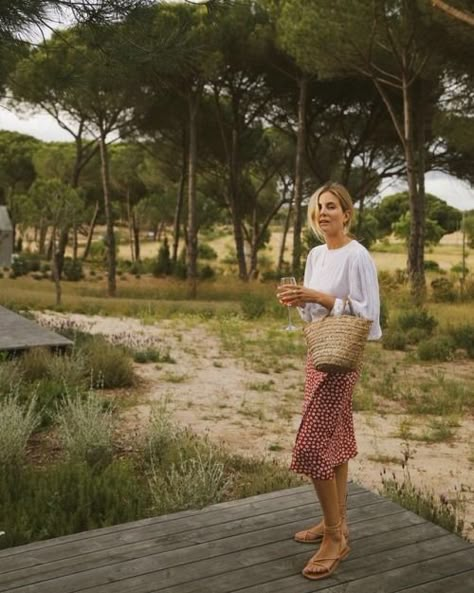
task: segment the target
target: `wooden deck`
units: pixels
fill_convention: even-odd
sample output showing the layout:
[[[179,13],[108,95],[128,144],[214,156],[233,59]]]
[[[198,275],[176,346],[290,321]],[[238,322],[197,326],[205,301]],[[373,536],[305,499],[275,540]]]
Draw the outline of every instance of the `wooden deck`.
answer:
[[[20,315],[1,306],[0,307],[0,351],[19,351],[35,347],[64,348],[72,345],[72,341],[52,331],[46,329],[42,327],[35,322],[25,318]]]
[[[231,593],[306,593],[322,590],[333,593],[472,593],[474,589],[474,546],[392,503],[352,484],[348,501],[352,552],[332,577],[319,582],[308,581],[300,575],[301,569],[315,550],[314,546],[292,541],[293,532],[313,522],[320,513],[311,488],[305,487],[282,491],[209,507],[200,511],[189,511],[88,532],[0,551],[0,591],[20,593],[68,593],[82,591],[97,593]]]

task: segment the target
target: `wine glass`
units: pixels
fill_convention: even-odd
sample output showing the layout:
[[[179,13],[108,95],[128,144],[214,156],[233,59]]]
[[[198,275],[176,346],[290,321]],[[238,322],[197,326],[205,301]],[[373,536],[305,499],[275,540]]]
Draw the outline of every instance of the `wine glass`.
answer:
[[[281,277],[280,280],[279,285],[286,285],[290,284],[296,286],[297,282],[295,277]],[[291,318],[291,306],[287,304],[288,314],[288,324],[285,330],[290,331],[296,330],[297,329],[295,325],[293,325]]]

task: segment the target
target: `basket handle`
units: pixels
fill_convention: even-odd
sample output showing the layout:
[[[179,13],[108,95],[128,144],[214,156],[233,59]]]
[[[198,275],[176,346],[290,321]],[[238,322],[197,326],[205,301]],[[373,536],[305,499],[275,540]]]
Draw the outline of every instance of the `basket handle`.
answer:
[[[348,296],[341,300],[343,300],[343,307],[342,312],[344,313],[347,303],[349,306],[350,313],[352,316],[356,316],[353,309],[352,302],[349,296]],[[328,312],[321,318],[324,319],[329,316],[330,316],[330,310],[328,310]]]

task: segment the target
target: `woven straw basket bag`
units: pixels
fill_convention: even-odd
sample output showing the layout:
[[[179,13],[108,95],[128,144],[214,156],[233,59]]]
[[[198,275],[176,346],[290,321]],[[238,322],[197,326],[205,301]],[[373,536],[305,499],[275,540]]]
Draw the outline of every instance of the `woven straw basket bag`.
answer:
[[[372,321],[355,315],[350,300],[346,299],[352,314],[344,314],[340,316],[333,316],[327,315],[310,323],[303,329],[309,352],[315,369],[324,372],[346,372],[360,369],[364,351]]]

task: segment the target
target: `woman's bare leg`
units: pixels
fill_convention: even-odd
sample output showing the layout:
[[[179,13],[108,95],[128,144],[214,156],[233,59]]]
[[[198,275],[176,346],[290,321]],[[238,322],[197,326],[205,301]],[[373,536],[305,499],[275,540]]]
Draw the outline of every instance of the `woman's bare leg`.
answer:
[[[346,517],[346,503],[347,489],[348,467],[348,461],[335,468],[335,480],[330,480],[328,482],[335,481],[336,487],[336,492],[335,496],[339,510],[339,515],[343,522],[343,530],[347,540],[348,536],[348,531]],[[306,542],[310,543],[319,541],[323,537],[324,529],[324,520],[310,528],[299,532],[295,534],[295,539],[300,542]],[[312,480],[316,491],[319,500],[319,495],[316,486],[316,481]],[[324,509],[321,502],[321,506],[323,509],[323,516],[324,514]]]
[[[329,480],[312,480],[323,511],[324,521],[324,532],[321,546],[318,551],[310,561],[304,571],[307,576],[317,576],[329,572],[335,561],[347,547],[347,542],[342,530],[342,525],[338,494],[338,484],[336,478]],[[340,474],[343,475],[344,469]]]

